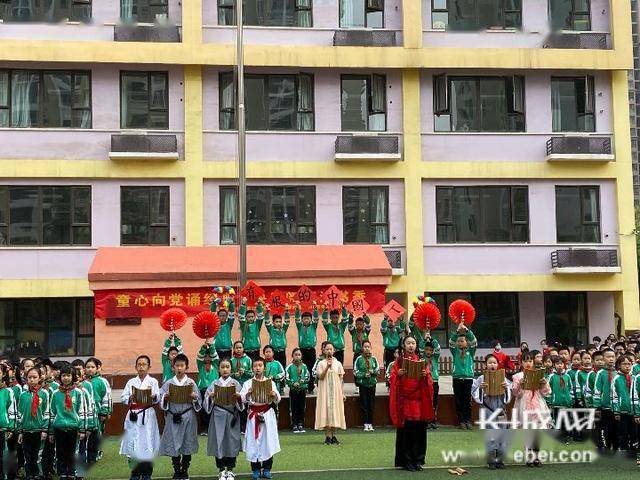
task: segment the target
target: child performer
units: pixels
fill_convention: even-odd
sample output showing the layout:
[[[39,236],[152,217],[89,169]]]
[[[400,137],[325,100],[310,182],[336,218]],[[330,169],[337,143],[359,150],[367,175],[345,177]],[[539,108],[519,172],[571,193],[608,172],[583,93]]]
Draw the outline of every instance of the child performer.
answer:
[[[572,394],[574,401],[574,405],[576,408],[580,408],[584,406],[584,401],[583,394],[580,388],[579,376],[582,371],[582,351],[575,350],[571,356],[571,369],[567,372],[571,378],[572,386]]]
[[[333,357],[334,353],[334,346],[329,342],[325,342],[324,352],[325,358],[319,362],[317,366],[318,382],[318,391],[316,403],[315,426],[315,430],[323,430],[325,433],[325,445],[340,445],[336,435],[336,429],[346,430],[346,426],[344,410],[344,403],[343,384],[344,370],[342,365],[338,360]]]
[[[268,311],[265,323],[269,336],[269,341],[274,353],[274,357],[282,366],[286,365],[286,355],[287,341],[286,334],[290,324],[290,315],[287,309],[284,314],[284,322],[281,314],[275,314],[270,317]]]
[[[460,323],[456,331],[451,337],[449,342],[449,346],[453,361],[453,369],[452,373],[454,394],[459,424],[461,429],[472,430],[471,415],[471,388],[473,383],[474,373],[474,360],[477,344],[476,338],[471,330],[466,327],[463,323]]]
[[[307,311],[301,313],[299,306],[296,306],[295,315],[295,321],[298,333],[298,346],[302,353],[303,361],[308,369],[312,369],[316,361],[317,330],[319,315],[317,307],[314,304],[313,315]],[[312,393],[315,387],[313,378],[309,380],[308,389],[308,393]]]
[[[238,318],[245,352],[249,358],[254,359],[260,357],[260,333],[264,320],[263,307],[262,303],[258,300],[256,311],[247,309],[247,299],[242,297]]]
[[[151,364],[151,358],[145,355],[141,355],[136,360],[135,365],[137,376],[129,380],[125,386],[121,398],[122,404],[128,406],[128,412],[125,418],[123,435],[119,453],[128,457],[132,463],[131,480],[150,480],[153,473],[153,461],[159,451],[160,443],[160,437],[156,413],[153,406],[159,402],[160,392],[158,381],[148,374]],[[151,396],[151,404],[138,404],[136,398],[133,394],[133,388],[140,390],[150,390]]]
[[[544,397],[550,394],[551,390],[545,378],[540,379],[540,389],[528,391],[523,388],[524,370],[513,376],[512,383],[512,393],[515,399],[513,410],[513,414],[517,416],[518,421],[524,428],[527,466],[532,467],[538,467],[542,466],[539,456],[540,435],[538,430],[543,429],[548,429],[550,425],[551,414]],[[521,360],[521,366],[523,370],[528,369],[530,370],[534,368],[534,355],[527,351],[522,353]]]
[[[215,349],[220,359],[226,358],[229,359],[232,355],[232,347],[233,343],[232,338],[232,332],[235,314],[235,306],[233,302],[230,302],[228,311],[223,308],[218,309],[217,314],[220,320],[220,328],[215,337]],[[213,302],[211,304],[211,310],[215,311],[217,307],[217,303]]]
[[[358,387],[360,404],[362,412],[364,427],[364,431],[374,431],[373,423],[373,419],[377,378],[380,368],[377,360],[372,354],[372,346],[370,341],[366,340],[362,344],[363,350],[362,355],[357,358],[354,367],[355,382]]]
[[[593,405],[596,410],[596,418],[600,418],[601,436],[599,444],[600,451],[617,450],[617,444],[616,425],[612,409],[611,394],[611,387],[615,373],[615,363],[616,359],[615,352],[610,348],[606,348],[602,350],[604,362],[604,366],[596,375],[593,392]]]
[[[593,396],[594,392],[596,375],[604,366],[604,358],[601,351],[595,351],[592,356],[593,367],[587,373],[586,381],[584,387],[583,394],[586,408],[595,409]],[[599,448],[601,448],[602,440],[603,437],[601,423],[601,419],[596,416],[593,430],[591,432],[591,438],[594,444]]]
[[[385,380],[387,388],[388,389],[390,389],[390,377],[393,366],[400,356],[400,348],[399,348],[394,351],[394,360],[387,365],[385,372]]]
[[[161,391],[161,408],[166,411],[165,424],[160,443],[159,455],[171,456],[175,480],[186,480],[190,477],[188,473],[192,455],[198,452],[199,447],[197,435],[198,422],[196,413],[201,409],[201,399],[195,382],[190,378],[186,376],[189,362],[185,354],[179,354],[174,358],[173,365],[175,376],[163,384]],[[192,386],[191,403],[178,403],[170,396],[170,385],[183,386]]]
[[[94,357],[87,359],[85,369],[87,380],[91,383],[95,402],[95,408],[98,418],[98,428],[92,431],[87,440],[87,455],[88,461],[91,465],[97,461],[102,441],[102,437],[104,430],[106,421],[110,416],[112,412],[112,396],[111,387],[108,381],[100,374],[99,370],[102,366],[102,362],[98,359]]]
[[[231,377],[237,381],[242,385],[253,376],[252,371],[252,361],[244,352],[244,345],[240,340],[233,343],[233,356],[231,360]],[[245,432],[247,417],[247,413],[246,409],[242,409],[241,414],[241,432]]]
[[[274,348],[270,345],[266,345],[263,349],[263,354],[265,362],[264,374],[265,378],[271,378],[276,386],[280,394],[282,394],[285,374],[284,368],[282,364],[274,358]]]
[[[503,393],[499,395],[488,395],[487,390],[489,386],[483,374],[474,380],[472,388],[472,396],[475,402],[480,405],[481,411],[481,418],[494,418],[498,421],[505,422],[494,428],[490,422],[486,427],[485,436],[485,440],[487,455],[487,460],[489,469],[500,469],[504,468],[504,456],[508,448],[509,433],[506,427],[506,407],[511,401],[511,385],[506,378],[502,385],[504,389]],[[492,354],[488,354],[485,358],[485,368],[489,371],[497,371],[499,366],[498,359]]]
[[[183,353],[182,341],[175,333],[171,333],[165,341],[161,357],[162,363],[163,375],[162,382],[164,383],[174,376],[173,367],[172,367],[174,358],[179,354]]]
[[[204,397],[204,407],[210,414],[210,422],[208,426],[207,455],[215,457],[216,466],[219,470],[219,479],[234,479],[233,470],[236,466],[236,460],[241,448],[241,432],[240,411],[244,408],[240,394],[241,386],[237,381],[231,377],[231,361],[225,358],[219,362],[219,378],[213,381],[206,391]],[[215,387],[235,387],[236,395],[236,402],[232,405],[217,404],[215,400]]]
[[[551,392],[548,403],[553,411],[553,417],[557,427],[561,428],[562,439],[566,445],[569,440],[569,433],[566,429],[564,422],[558,425],[559,413],[563,410],[574,407],[574,391],[575,391],[571,377],[565,370],[565,364],[563,358],[557,356],[552,359],[555,371],[549,377],[548,382]]]
[[[437,415],[439,400],[439,360],[441,352],[441,348],[439,343],[436,338],[431,337],[430,332],[427,332],[424,347],[424,358],[432,378],[433,386],[433,399],[434,419],[427,426],[428,429],[437,429]]]
[[[277,420],[273,405],[279,403],[281,398],[272,380],[271,385],[270,403],[260,403],[252,398],[252,380],[248,380],[244,383],[241,393],[242,400],[247,404],[249,409],[246,434],[245,435],[245,450],[247,459],[251,462],[252,479],[256,480],[260,478],[268,479],[272,478],[271,472],[273,464],[273,456],[280,451]],[[255,380],[264,380],[264,361],[261,357],[254,360],[252,366]]]
[[[204,402],[204,394],[213,381],[218,378],[218,367],[217,365],[219,361],[213,339],[207,339],[200,349],[197,356],[197,362],[198,376],[197,387]],[[205,436],[209,425],[209,414],[204,407],[200,412],[201,427],[200,427],[201,435]]]
[[[55,461],[55,444],[48,441],[44,442],[42,454],[42,476],[44,480],[50,480],[54,477]],[[59,362],[52,363],[49,359],[49,367],[45,363],[48,373],[43,385],[43,388],[48,392],[50,400],[59,387],[59,374],[60,366]]]
[[[350,316],[349,324],[348,328],[352,338],[353,352],[353,359],[354,363],[357,358],[362,352],[362,345],[365,340],[368,340],[371,328],[369,317],[365,313],[362,317],[358,317],[355,321],[355,327],[353,321],[353,316]]]
[[[632,382],[632,395],[631,393],[633,408],[633,412],[636,430],[636,442],[640,442],[640,373],[636,374],[638,375],[633,376]],[[636,451],[636,462],[640,467],[640,453],[637,446]]]
[[[74,387],[77,381],[75,371],[68,363],[60,369],[60,376],[61,384],[59,388],[53,395],[51,400],[50,411],[51,418],[49,430],[49,441],[55,443],[57,462],[57,472],[60,480],[70,480],[74,478],[76,473],[75,457],[78,439],[82,440],[85,435],[85,413],[83,409],[82,393]]]
[[[302,354],[300,348],[295,348],[292,353],[293,362],[287,367],[285,376],[286,382],[289,387],[290,406],[291,422],[293,433],[305,433],[304,423],[305,415],[307,384],[310,380],[310,374],[308,368],[302,361]]]
[[[636,438],[635,432],[636,428],[634,421],[633,409],[631,397],[633,380],[631,374],[633,359],[624,354],[616,360],[616,367],[617,373],[614,379],[611,387],[612,401],[612,408],[616,425],[618,451],[628,453],[633,451]]]
[[[380,331],[381,331],[383,339],[384,355],[384,366],[387,367],[394,359],[395,351],[399,348],[400,342],[400,336],[406,327],[403,322],[394,322],[385,314],[382,322]]]
[[[97,460],[96,452],[90,457],[88,450],[88,441],[91,435],[99,435],[100,424],[93,394],[93,385],[87,380],[85,380],[85,374],[84,370],[85,364],[81,359],[76,359],[70,364],[75,371],[77,380],[76,385],[76,389],[81,392],[83,401],[83,408],[85,412],[85,428],[86,436],[79,442],[76,477],[76,480],[82,480],[87,474],[90,468]]]
[[[18,443],[22,445],[25,458],[25,475],[27,479],[37,479],[40,475],[39,463],[42,446],[46,441],[49,422],[49,412],[50,396],[46,389],[42,389],[40,371],[32,366],[26,373],[28,389],[22,392],[17,402]]]
[[[390,377],[390,393],[389,398],[391,420],[397,429],[395,449],[395,466],[410,471],[421,471],[425,462],[427,443],[427,424],[434,419],[432,382],[430,374],[425,367],[418,378],[409,378],[404,367],[404,359],[418,361],[417,342],[413,336],[407,336],[403,339],[400,357],[393,365]]]
[[[322,322],[327,334],[327,341],[333,343],[335,348],[334,358],[336,358],[340,363],[344,364],[345,335],[349,320],[348,313],[344,304],[341,309],[341,312],[336,309],[329,311],[325,308],[322,313]]]

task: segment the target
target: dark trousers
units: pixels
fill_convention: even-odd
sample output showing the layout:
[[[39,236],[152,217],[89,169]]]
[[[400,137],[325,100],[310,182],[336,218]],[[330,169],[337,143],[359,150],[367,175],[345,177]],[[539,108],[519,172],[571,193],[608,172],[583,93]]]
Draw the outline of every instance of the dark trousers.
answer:
[[[240,411],[240,416],[241,432],[245,433],[247,424],[248,412],[246,408]]]
[[[224,457],[220,458],[216,457],[215,459],[216,463],[216,466],[221,472],[223,469],[232,470],[236,467],[236,458],[234,457]]]
[[[572,432],[569,432],[564,422],[560,425],[558,425],[558,418],[561,411],[566,409],[568,407],[562,407],[556,406],[552,408],[552,414],[553,418],[556,428],[560,427],[557,432],[561,440],[565,440],[569,437],[572,436]]]
[[[90,431],[87,432],[86,443],[86,458],[87,464],[91,466],[97,462],[98,454],[100,450],[102,443],[102,431],[103,431],[100,427],[99,429]]]
[[[310,373],[311,373],[316,360],[316,348],[302,348],[301,350],[303,363],[306,365]],[[313,392],[315,385],[315,380],[312,375],[310,379],[308,386],[308,392],[311,393]]]
[[[52,443],[47,440],[44,445],[42,455],[42,468],[43,476],[45,479],[53,477],[54,471],[55,449],[55,443]]]
[[[616,424],[613,412],[607,409],[602,409],[600,422],[601,426],[601,450],[614,450],[618,448],[616,429]]]
[[[245,353],[252,361],[258,358],[260,358],[260,354],[261,354],[260,350],[245,350]]]
[[[471,379],[453,378],[453,389],[457,415],[459,423],[471,423],[471,391],[473,380]]]
[[[437,413],[439,402],[439,382],[434,380],[433,385],[433,402],[434,416],[434,420],[433,424],[437,422]]]
[[[232,357],[232,351],[230,350],[220,350],[216,349],[217,353],[220,360],[225,359],[231,359]]]
[[[396,436],[395,465],[397,467],[405,468],[411,466],[420,465],[424,465],[427,447],[427,426],[426,422],[414,421],[405,421],[404,427],[397,429]]]
[[[252,471],[263,470],[271,470],[273,465],[273,457],[269,458],[269,459],[262,462],[251,462],[251,469]]]
[[[394,361],[395,357],[395,348],[385,348],[384,351],[384,356],[383,356],[385,371],[389,363],[390,363]]]
[[[289,397],[290,395],[290,405],[291,421],[292,427],[298,425],[304,425],[305,414],[306,400],[306,390],[298,391],[290,390]]]
[[[29,478],[40,476],[40,468],[38,467],[38,463],[40,455],[40,447],[42,443],[40,439],[42,432],[26,432],[22,434],[22,450],[24,453],[24,465],[25,475]]]
[[[65,430],[55,429],[54,432],[57,457],[57,472],[59,477],[75,477],[75,455],[78,437],[78,430]]]
[[[191,455],[179,455],[181,456],[172,457],[172,465],[175,473],[184,473],[188,472],[190,466],[191,460]]]
[[[207,412],[205,408],[202,408],[199,413],[200,413],[200,432],[207,432],[210,420],[210,413]],[[200,389],[200,393],[203,404],[204,404],[205,394],[208,389]]]
[[[635,424],[633,415],[625,414],[620,414],[620,420],[616,420],[617,449],[624,451],[629,451],[634,449],[636,425]]]
[[[18,435],[14,433],[10,438],[6,439],[6,455],[4,459],[4,471],[5,471],[7,480],[13,480],[17,478],[17,472],[20,466],[24,464],[24,458],[22,446],[17,443]]]
[[[131,475],[131,479],[136,479],[142,477],[146,477],[150,478],[153,473],[153,462],[140,462],[136,464],[132,470]]]
[[[340,363],[344,365],[344,349],[340,349],[342,350],[336,350],[334,354],[334,356]]]
[[[359,386],[359,396],[360,404],[362,412],[363,424],[373,424],[373,419],[375,399],[376,386]]]
[[[280,362],[284,369],[287,365],[286,360],[286,352],[285,350],[281,350],[277,351],[274,350],[274,359]]]

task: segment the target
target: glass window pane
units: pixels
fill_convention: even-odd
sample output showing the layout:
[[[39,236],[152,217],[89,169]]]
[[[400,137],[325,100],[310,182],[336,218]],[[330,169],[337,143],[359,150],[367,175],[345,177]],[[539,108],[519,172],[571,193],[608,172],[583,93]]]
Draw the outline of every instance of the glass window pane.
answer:
[[[40,240],[40,226],[39,195],[37,187],[12,187],[10,190],[10,244],[15,245],[37,245]]]
[[[149,228],[149,245],[169,245],[169,227],[153,226]]]
[[[269,241],[266,228],[267,220],[267,204],[269,197],[269,187],[249,187],[247,190],[247,238],[249,243],[266,243]]]
[[[477,30],[477,24],[475,4],[475,0],[451,0],[449,3],[449,30]]]
[[[365,23],[365,4],[366,0],[340,0],[340,28],[363,28],[367,26]]]
[[[245,82],[246,123],[247,130],[267,130],[267,108],[266,106],[265,77],[246,77]]]
[[[265,21],[266,25],[277,26],[294,26],[295,12],[295,4],[294,0],[265,0]]]
[[[298,223],[315,223],[315,187],[297,187],[298,203],[298,217],[297,219]]]
[[[587,310],[586,295],[582,293],[545,293],[545,316],[546,338],[549,343],[559,342],[565,345],[577,345],[580,343],[585,346],[588,342],[588,317]]]
[[[484,226],[484,236],[483,241],[488,242],[510,242],[511,216],[511,208],[510,189],[506,187],[483,187],[481,200],[482,206],[482,215]]]
[[[478,111],[477,84],[476,80],[462,79],[452,79],[450,93],[451,127],[451,131],[477,131],[479,127],[476,122],[476,112]]]
[[[127,73],[122,76],[121,108],[122,128],[146,128],[149,121],[149,92],[148,77],[146,73]]]
[[[342,77],[341,103],[342,121],[342,131],[367,131],[368,108],[367,95],[367,82],[365,78],[360,78]]]
[[[121,219],[122,241],[122,245],[133,244],[139,244],[144,245],[148,243],[149,210],[150,194],[148,188],[123,187],[121,190]]]
[[[369,11],[366,15],[366,28],[384,28],[384,11]]]
[[[74,223],[89,224],[91,220],[91,187],[78,187],[72,188],[73,204],[73,215],[72,222]]]
[[[493,348],[494,342],[499,341],[506,348],[518,347],[519,341],[519,315],[517,294],[509,293],[477,293],[472,295],[471,300],[476,309],[477,314],[473,329],[478,341],[478,347],[483,348]]]
[[[557,242],[580,242],[582,229],[582,225],[580,217],[580,195],[578,187],[558,186],[556,189],[556,216],[557,238]]]
[[[150,98],[149,103],[150,109],[161,110],[168,108],[167,101],[168,94],[167,81],[167,75],[162,73],[150,75]]]
[[[41,355],[45,354],[46,324],[46,305],[44,300],[33,299],[35,300],[21,300],[15,302],[15,317],[20,319],[16,326],[16,336],[17,350],[20,355],[27,356]]]
[[[151,224],[169,224],[169,188],[159,187],[152,187],[150,193],[151,197],[150,202],[151,213],[150,220]]]
[[[73,93],[72,104],[74,108],[91,109],[91,95],[90,78],[89,74],[75,74],[73,78]]]
[[[42,191],[43,245],[66,245],[71,244],[71,191],[69,187],[43,187]]]
[[[271,195],[271,229],[272,239],[274,243],[297,243],[296,218],[296,189],[292,187],[280,188],[282,187],[273,187]]]
[[[502,8],[503,0],[477,0],[477,5],[478,29],[488,29],[494,27],[503,27],[504,23],[503,10]]]
[[[554,31],[561,30],[572,30],[571,20],[572,16],[572,0],[550,0],[549,7],[549,13],[551,26]]]
[[[296,102],[295,81],[293,77],[272,76],[268,78],[269,92],[269,129],[276,130],[294,130],[297,124],[296,119]]]
[[[95,347],[94,343],[95,343],[94,337],[82,337],[77,339],[77,356],[91,356],[95,354]]]
[[[29,127],[38,126],[39,122],[38,116],[40,89],[40,78],[38,72],[26,71],[13,71],[11,82],[11,125],[15,127]]]
[[[43,126],[48,127],[72,127],[72,117],[71,113],[72,103],[71,74],[54,72],[56,73],[45,73],[43,76],[44,89],[43,112]]]
[[[445,187],[436,187],[436,215],[438,224],[445,223],[449,223],[453,221],[453,204],[452,206],[453,189]]]
[[[454,190],[454,222],[456,233],[456,240],[459,242],[477,242],[481,241],[482,222],[482,217],[480,197],[480,189],[476,187],[456,187]]]
[[[73,241],[71,242],[75,245],[91,245],[91,226],[73,226],[72,229]]]
[[[9,188],[0,186],[0,225],[7,224],[9,220],[8,204],[9,196]]]
[[[50,355],[71,355],[75,354],[75,325],[76,321],[75,316],[75,299],[53,299],[49,301],[48,349]]]
[[[598,222],[599,218],[598,205],[598,188],[582,188],[582,208],[583,216],[582,221],[586,223],[593,222]]]
[[[578,104],[579,98],[576,86],[576,82],[572,79],[552,79],[552,126],[554,132],[572,132],[579,131],[578,122],[579,105]]]
[[[0,127],[7,127],[9,124],[9,107],[8,103],[9,95],[9,76],[8,72],[4,71],[0,71]],[[2,8],[0,4],[0,9]]]
[[[370,235],[370,209],[368,188],[359,187],[344,187],[343,192],[343,203],[344,239],[345,243],[369,243]]]
[[[0,300],[0,337],[13,336],[14,332],[14,302],[10,300]]]
[[[512,214],[514,222],[528,222],[528,187],[512,187],[513,208],[513,212]]]
[[[489,78],[485,78],[480,81],[480,107],[481,122],[480,131],[492,131],[499,132],[508,130],[506,122],[507,104],[506,88],[504,79],[500,78],[495,79]]]

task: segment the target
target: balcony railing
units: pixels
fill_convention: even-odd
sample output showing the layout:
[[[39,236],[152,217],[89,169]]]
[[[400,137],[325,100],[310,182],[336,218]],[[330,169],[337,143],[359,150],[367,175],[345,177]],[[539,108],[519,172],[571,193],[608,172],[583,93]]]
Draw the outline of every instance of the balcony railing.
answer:
[[[612,155],[611,138],[606,136],[554,136],[549,139],[546,144],[546,151],[547,159],[552,160],[600,160],[609,161],[614,160],[614,156]]]
[[[396,46],[396,32],[385,30],[339,30],[334,32],[333,45],[336,46],[369,46],[373,47]]]
[[[567,249],[552,251],[551,258],[552,269],[558,273],[614,273],[620,271],[617,249],[596,249],[579,248],[575,249]]]
[[[179,28],[177,26],[165,25],[116,25],[114,29],[114,40],[121,42],[179,42],[181,41]]]
[[[580,32],[581,33],[565,32],[558,32],[550,35],[547,39],[544,46],[546,48],[571,49],[611,49],[610,34],[606,33]]]
[[[111,149],[109,155],[110,159],[157,159],[178,160],[177,138],[176,135],[139,135],[133,134],[127,135],[115,134],[111,136]]]
[[[394,161],[401,160],[401,155],[399,151],[399,137],[391,135],[345,135],[336,137],[335,146],[335,152],[336,160],[379,160]]]

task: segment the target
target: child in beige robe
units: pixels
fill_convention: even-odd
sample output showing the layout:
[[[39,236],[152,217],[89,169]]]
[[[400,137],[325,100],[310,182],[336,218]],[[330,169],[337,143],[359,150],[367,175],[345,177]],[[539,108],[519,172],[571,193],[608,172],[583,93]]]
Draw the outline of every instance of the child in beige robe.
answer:
[[[343,379],[344,375],[344,369],[341,363],[334,357],[335,349],[332,343],[327,342],[323,351],[325,358],[317,364],[318,388],[316,407],[315,426],[315,430],[324,430],[326,438],[324,443],[327,445],[337,445],[340,443],[335,434],[337,429],[346,429],[344,409]]]

